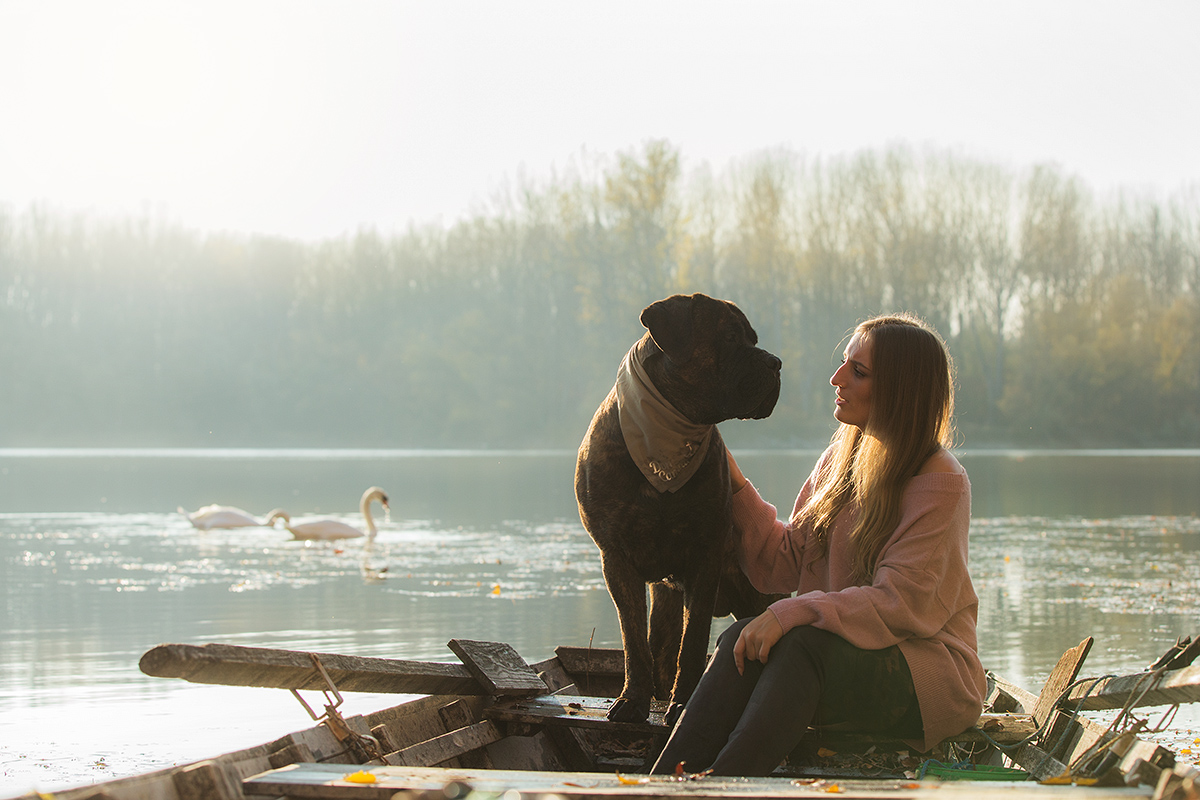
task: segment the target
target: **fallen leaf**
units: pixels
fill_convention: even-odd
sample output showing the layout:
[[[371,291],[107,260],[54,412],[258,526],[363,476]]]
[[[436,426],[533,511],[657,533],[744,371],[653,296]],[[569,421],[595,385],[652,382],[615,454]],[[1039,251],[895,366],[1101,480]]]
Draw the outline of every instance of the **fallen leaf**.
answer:
[[[377,782],[374,774],[360,770],[356,772],[345,775],[344,780],[348,782],[355,783],[368,784]]]
[[[837,754],[837,752],[833,750],[824,747],[820,747],[817,752],[817,755],[822,758],[825,758],[833,756]]]
[[[635,778],[628,778],[617,771],[616,775],[620,783],[624,785],[636,785],[649,783],[650,781],[649,777]]]
[[[1037,782],[1042,785],[1070,785],[1072,782],[1072,777],[1069,771],[1067,771],[1057,776],[1051,777]]]

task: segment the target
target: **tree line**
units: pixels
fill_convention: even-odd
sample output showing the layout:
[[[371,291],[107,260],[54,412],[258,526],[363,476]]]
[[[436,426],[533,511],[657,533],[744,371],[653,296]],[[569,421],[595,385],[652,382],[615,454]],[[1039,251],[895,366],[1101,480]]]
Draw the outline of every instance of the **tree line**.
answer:
[[[673,293],[703,292],[737,302],[784,365],[783,396],[770,420],[723,425],[734,445],[813,446],[827,440],[832,425],[830,376],[853,324],[874,313],[907,309],[929,320],[945,336],[958,365],[958,425],[967,446],[1200,446],[1200,207],[1189,193],[1162,200],[1122,192],[1101,200],[1083,181],[1049,165],[1019,170],[946,152],[896,148],[812,161],[787,151],[761,152],[718,172],[707,166],[685,171],[682,153],[668,141],[650,141],[614,156],[577,160],[547,179],[515,181],[461,222],[385,232],[372,228],[318,242],[197,230],[154,216],[114,219],[45,208],[0,209],[0,446],[152,446],[575,447],[612,381],[621,356],[643,331],[637,319],[643,306]]]

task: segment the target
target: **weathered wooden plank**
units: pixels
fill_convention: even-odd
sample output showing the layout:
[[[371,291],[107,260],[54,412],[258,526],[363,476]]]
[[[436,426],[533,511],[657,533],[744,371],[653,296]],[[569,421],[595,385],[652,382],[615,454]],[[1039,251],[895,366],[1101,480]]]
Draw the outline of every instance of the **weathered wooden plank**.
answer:
[[[492,721],[486,721],[455,730],[434,738],[385,755],[383,760],[390,766],[435,766],[471,752],[503,738],[501,733]]]
[[[1032,709],[1028,709],[1039,725],[1045,722],[1055,708],[1060,697],[1067,688],[1075,679],[1083,662],[1087,655],[1093,642],[1093,637],[1087,637],[1079,645],[1064,652],[1047,679]]]
[[[544,694],[549,690],[546,684],[513,648],[505,643],[452,639],[447,645],[463,662],[468,671],[487,689],[489,694],[506,695],[525,695]]]
[[[1200,701],[1200,666],[1191,666],[1183,669],[1164,672],[1156,682],[1151,681],[1152,674],[1148,672],[1100,679],[1095,684],[1085,683],[1074,688],[1066,701],[1073,707],[1082,699],[1082,710],[1121,709],[1130,698],[1136,698],[1132,707],[1139,707],[1196,702]]]
[[[308,652],[218,644],[195,645],[179,644],[161,644],[147,651],[138,664],[143,673],[155,677],[179,678],[194,683],[307,690],[321,690],[327,687]],[[485,689],[464,666],[458,664],[364,657],[322,653],[316,655],[339,691],[426,694],[475,695],[485,693]]]
[[[557,659],[578,689],[577,694],[615,697],[621,692],[624,680],[624,659],[622,650],[610,648],[587,648],[558,646],[555,651]]]
[[[624,678],[624,660],[623,651],[618,648],[593,648],[557,646],[554,653],[567,671],[579,680],[582,676],[589,675],[610,677],[617,676]]]
[[[218,763],[210,760],[188,765],[173,774],[173,783],[179,800],[234,800],[242,795],[236,783]]]
[[[469,786],[476,797],[498,797],[511,790],[529,797],[559,796],[573,798],[621,798],[628,800],[639,798],[707,798],[726,800],[733,798],[811,798],[835,795],[840,798],[932,800],[961,797],[973,800],[1044,800],[1051,794],[1074,797],[1150,798],[1151,790],[1081,790],[1077,787],[1064,787],[1057,790],[1025,783],[957,782],[915,782],[907,780],[831,780],[809,783],[789,777],[749,778],[724,778],[709,776],[696,780],[676,780],[669,776],[622,775],[592,772],[531,772],[512,770],[445,770],[409,767],[366,767],[375,780],[374,784],[352,784],[344,781],[345,768],[305,764],[248,778],[242,786],[247,795],[259,795],[357,800],[390,800],[398,790],[413,792],[400,797],[438,796],[450,781]]]
[[[1068,766],[1034,744],[1028,743],[1007,754],[1014,763],[1031,774],[1035,778],[1040,781],[1061,776],[1068,772]]]
[[[481,721],[464,700],[459,700],[441,707],[437,712],[448,732],[468,727]],[[493,768],[493,764],[485,749],[477,749],[473,752],[465,753],[450,766],[482,768]]]
[[[945,741],[963,744],[990,740],[1005,745],[1021,741],[1035,732],[1037,728],[1036,722],[1031,715],[1012,713],[984,713],[975,726],[957,735],[950,737]]]
[[[589,696],[556,694],[537,697],[506,700],[500,701],[484,710],[484,716],[489,719],[533,725],[558,725],[640,735],[665,733],[669,730],[664,721],[665,703],[653,702],[648,721],[643,723],[613,722],[606,715],[613,702],[612,698],[598,698]]]
[[[989,673],[995,688],[1008,697],[1012,698],[1015,703],[1014,711],[1023,711],[1029,714],[1037,701],[1038,696],[1002,676],[993,673]]]
[[[278,750],[271,752],[267,758],[273,769],[296,763],[308,763],[315,762],[316,758],[308,744],[301,743],[290,743]]]

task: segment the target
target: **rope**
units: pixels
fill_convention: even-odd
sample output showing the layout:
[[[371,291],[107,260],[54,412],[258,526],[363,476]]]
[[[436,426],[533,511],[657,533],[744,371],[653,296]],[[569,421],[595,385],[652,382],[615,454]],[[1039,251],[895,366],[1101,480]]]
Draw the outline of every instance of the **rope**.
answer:
[[[1033,733],[1018,742],[1006,745],[996,741],[981,728],[980,732],[985,741],[1005,753],[1011,752],[1032,742],[1039,740],[1047,730],[1054,719],[1054,714],[1050,713]],[[1074,720],[1078,715],[1083,703],[1098,683],[1106,678],[1115,676],[1108,675],[1095,678],[1088,678],[1076,680],[1063,689],[1052,707],[1056,708],[1065,701],[1074,688],[1090,681],[1092,684],[1076,705],[1070,716]]]
[[[1155,688],[1168,668],[1168,661],[1140,678],[1134,690],[1141,689],[1136,695],[1132,692],[1118,713],[1096,743],[1079,755],[1070,766],[1072,772],[1077,767],[1082,768],[1090,763],[1093,759],[1111,749],[1124,733],[1136,733],[1142,730],[1147,721],[1137,719],[1132,712],[1149,691]],[[1169,707],[1155,728],[1147,730],[1151,732],[1163,730],[1173,719],[1179,704],[1175,703]]]
[[[1146,724],[1146,720],[1139,720],[1131,713],[1148,692],[1155,688],[1168,667],[1164,664],[1139,678],[1138,683],[1108,727],[1101,733],[1097,742],[1083,752],[1068,765],[1068,775],[1082,774],[1095,759],[1110,750],[1123,734],[1140,732]],[[1052,708],[1057,710],[1077,686],[1090,683],[1085,692],[1081,695],[1068,715],[1070,721],[1078,720],[1085,702],[1101,681],[1117,676],[1107,675],[1099,677],[1079,679],[1068,685],[1056,700]],[[980,728],[983,739],[1003,753],[1007,754],[1042,738],[1055,718],[1051,712],[1033,733],[1018,742],[1006,745],[998,742]],[[1047,753],[1054,757],[1064,745],[1073,726],[1066,725],[1052,747],[1045,748]],[[1178,709],[1178,703],[1170,707],[1154,730],[1163,730]],[[1103,757],[1097,763],[1103,764]]]

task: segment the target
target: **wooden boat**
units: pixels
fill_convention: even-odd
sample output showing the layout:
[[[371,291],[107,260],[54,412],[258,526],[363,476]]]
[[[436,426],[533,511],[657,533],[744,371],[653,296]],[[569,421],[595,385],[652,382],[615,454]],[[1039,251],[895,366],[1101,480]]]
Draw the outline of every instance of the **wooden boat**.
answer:
[[[792,798],[837,793],[853,797],[925,797],[969,786],[969,797],[1045,797],[1048,784],[1062,784],[1072,797],[1140,797],[1169,800],[1200,796],[1200,771],[1176,763],[1175,753],[1138,737],[1139,727],[1118,725],[1134,707],[1200,701],[1200,667],[1189,666],[1200,645],[1184,639],[1142,674],[1079,680],[1078,674],[1093,640],[1066,651],[1037,696],[991,674],[988,710],[975,727],[942,743],[931,754],[910,753],[902,743],[882,741],[851,732],[812,731],[771,778],[727,779],[706,775],[647,776],[645,772],[667,738],[662,705],[655,705],[647,723],[613,723],[604,716],[621,686],[623,664],[620,650],[558,647],[553,657],[530,665],[506,644],[460,640],[448,644],[461,663],[409,661],[222,645],[161,644],[142,655],[141,668],[148,675],[214,684],[291,689],[318,724],[262,745],[186,765],[53,794],[57,800],[233,800],[245,798],[395,798],[405,800],[515,800],[522,795],[571,800],[586,798],[715,797]],[[388,692],[423,696],[371,714],[343,718],[337,709],[347,691]],[[1111,725],[1101,726],[1081,713],[1093,709],[1123,709]],[[318,715],[298,692],[321,691],[327,703]]]

